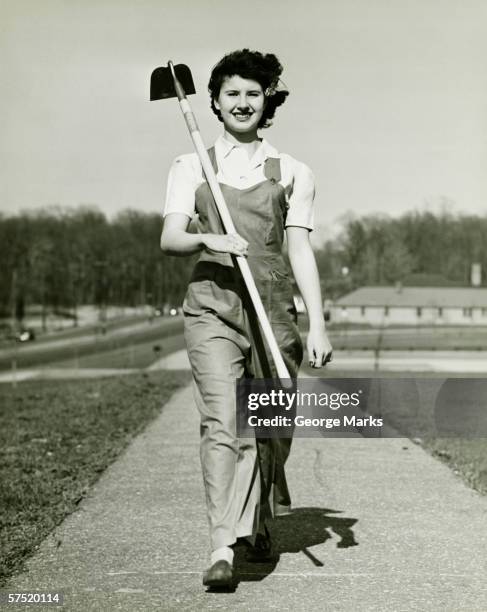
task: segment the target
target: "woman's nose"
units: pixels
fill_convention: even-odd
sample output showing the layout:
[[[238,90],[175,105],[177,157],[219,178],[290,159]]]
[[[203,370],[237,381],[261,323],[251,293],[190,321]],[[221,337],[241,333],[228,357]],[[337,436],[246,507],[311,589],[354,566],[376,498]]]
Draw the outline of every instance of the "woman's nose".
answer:
[[[239,108],[244,109],[248,108],[249,104],[246,95],[241,95],[238,103]]]

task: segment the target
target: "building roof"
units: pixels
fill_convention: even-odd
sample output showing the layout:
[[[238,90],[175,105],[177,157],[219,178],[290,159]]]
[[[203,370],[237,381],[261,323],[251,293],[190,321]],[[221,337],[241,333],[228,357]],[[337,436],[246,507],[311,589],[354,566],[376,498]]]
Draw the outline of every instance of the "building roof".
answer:
[[[480,307],[487,308],[487,288],[481,287],[477,288],[473,287],[404,287],[400,288],[388,286],[364,286],[338,299],[335,303],[339,306],[374,306],[429,307]]]

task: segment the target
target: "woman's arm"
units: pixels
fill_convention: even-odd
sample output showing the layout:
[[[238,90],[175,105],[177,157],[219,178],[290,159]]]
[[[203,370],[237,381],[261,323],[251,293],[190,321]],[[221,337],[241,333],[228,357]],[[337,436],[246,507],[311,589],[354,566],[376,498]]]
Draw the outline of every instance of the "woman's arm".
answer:
[[[181,256],[193,254],[201,250],[204,246],[203,235],[191,233],[187,231],[191,220],[186,214],[180,213],[170,213],[165,218],[161,236],[160,245],[163,252],[170,255],[177,255]]]
[[[192,254],[200,251],[203,249],[216,252],[225,252],[237,255],[247,255],[248,242],[237,234],[195,234],[187,231],[190,223],[190,219],[187,214],[179,213],[168,213],[165,218],[161,236],[160,245],[163,252],[170,255],[183,256]]]
[[[175,159],[169,171],[165,204],[164,209],[164,223],[160,243],[163,252],[170,255],[183,256],[199,252],[203,249],[219,252],[226,252],[238,255],[246,255],[248,243],[242,238],[234,234],[229,235],[207,234],[196,234],[188,231],[189,224],[195,212],[195,190],[201,179],[201,167],[196,154],[181,155]]]
[[[332,348],[326,333],[319,276],[313,251],[309,239],[309,229],[302,227],[288,226],[286,230],[288,245],[288,251],[291,267],[299,290],[303,298],[309,317],[309,332],[307,340],[307,347],[310,365],[318,368],[331,360]]]

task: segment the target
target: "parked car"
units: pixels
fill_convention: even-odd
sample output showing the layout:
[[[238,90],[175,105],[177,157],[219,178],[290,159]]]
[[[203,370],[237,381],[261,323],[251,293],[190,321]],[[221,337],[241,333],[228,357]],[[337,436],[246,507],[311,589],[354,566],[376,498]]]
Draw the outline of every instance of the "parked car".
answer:
[[[33,329],[29,328],[30,329],[25,329],[17,331],[14,335],[16,340],[20,342],[26,342],[35,340],[35,333]]]
[[[161,316],[175,316],[178,314],[182,314],[182,307],[175,305],[167,303],[154,309],[154,315],[158,317]]]

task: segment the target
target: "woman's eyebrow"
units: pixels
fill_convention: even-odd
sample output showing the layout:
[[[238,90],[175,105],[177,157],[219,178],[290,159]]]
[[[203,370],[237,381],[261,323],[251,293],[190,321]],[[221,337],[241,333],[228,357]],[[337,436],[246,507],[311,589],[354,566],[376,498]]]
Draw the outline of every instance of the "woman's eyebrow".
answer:
[[[247,93],[261,93],[261,90],[259,89],[240,90],[234,88],[232,89],[228,88],[230,89],[223,89],[224,93],[239,93],[242,91],[246,92]]]

